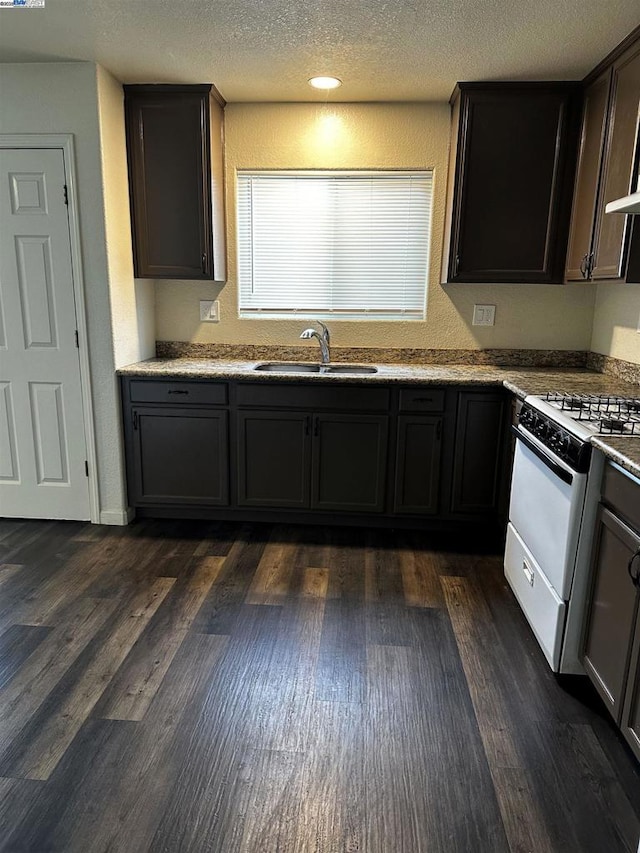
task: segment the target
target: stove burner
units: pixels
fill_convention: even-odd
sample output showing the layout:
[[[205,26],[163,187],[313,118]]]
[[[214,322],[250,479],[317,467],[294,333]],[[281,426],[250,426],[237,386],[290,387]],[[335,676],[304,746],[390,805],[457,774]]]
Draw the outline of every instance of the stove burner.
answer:
[[[626,436],[640,436],[640,397],[626,398],[613,395],[581,394],[571,394],[563,392],[549,392],[542,397],[555,408],[563,412],[574,421],[579,422],[594,433],[611,434]]]
[[[604,418],[599,421],[601,431],[609,433],[616,433],[623,434],[625,431],[625,427],[627,423],[625,420],[610,418]]]

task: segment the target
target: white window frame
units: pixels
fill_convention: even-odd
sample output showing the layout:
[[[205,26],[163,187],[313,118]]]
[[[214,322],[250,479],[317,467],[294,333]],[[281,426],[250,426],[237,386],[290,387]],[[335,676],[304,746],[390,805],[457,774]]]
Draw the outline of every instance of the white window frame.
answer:
[[[238,169],[236,173],[238,301],[239,316],[243,319],[268,319],[319,318],[328,320],[412,322],[425,320],[429,279],[432,230],[434,169],[415,169],[345,170],[272,170]],[[250,305],[250,290],[254,285],[254,268],[255,254],[251,202],[241,197],[245,178],[288,178],[335,178],[339,179],[362,178],[399,179],[416,178],[423,193],[422,205],[414,209],[410,224],[405,224],[407,240],[413,239],[409,262],[414,266],[414,274],[409,285],[412,295],[403,294],[393,307],[381,307],[381,303],[387,300],[382,296],[377,306],[357,305],[352,304],[348,307],[335,306],[313,307],[301,305],[273,305],[274,293],[270,294],[272,304]],[[401,250],[394,246],[386,255],[387,268],[400,260]],[[349,295],[354,299],[358,287],[370,283],[368,278],[358,285],[351,276]],[[323,273],[318,272],[315,279],[316,295],[323,289],[318,283]],[[382,277],[377,275],[378,295],[385,290]],[[332,278],[336,255],[331,252],[331,271],[327,277]],[[332,230],[333,237],[329,239],[332,250],[339,241]],[[329,288],[332,298],[335,292],[331,283]],[[420,234],[421,242],[415,240],[416,234]],[[367,239],[365,230],[363,236],[358,239]],[[277,278],[275,287],[277,295]]]

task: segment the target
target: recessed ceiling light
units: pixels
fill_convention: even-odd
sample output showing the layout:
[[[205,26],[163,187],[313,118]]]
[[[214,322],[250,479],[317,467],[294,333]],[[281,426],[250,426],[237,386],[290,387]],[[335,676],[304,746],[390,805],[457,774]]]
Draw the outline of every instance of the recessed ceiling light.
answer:
[[[314,88],[327,90],[336,88],[342,85],[342,81],[338,78],[331,76],[317,76],[309,79],[308,82]]]

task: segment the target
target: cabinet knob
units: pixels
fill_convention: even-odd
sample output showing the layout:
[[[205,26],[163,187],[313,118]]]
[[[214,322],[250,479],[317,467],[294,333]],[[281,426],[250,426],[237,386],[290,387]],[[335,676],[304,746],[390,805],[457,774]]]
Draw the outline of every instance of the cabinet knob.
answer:
[[[634,553],[628,563],[628,572],[631,579],[633,583],[636,587],[640,588],[640,566],[637,571],[634,575],[633,568],[634,563],[640,556],[640,548]]]
[[[202,273],[206,275],[207,269],[207,257],[205,253],[203,253],[201,258],[202,266]]]

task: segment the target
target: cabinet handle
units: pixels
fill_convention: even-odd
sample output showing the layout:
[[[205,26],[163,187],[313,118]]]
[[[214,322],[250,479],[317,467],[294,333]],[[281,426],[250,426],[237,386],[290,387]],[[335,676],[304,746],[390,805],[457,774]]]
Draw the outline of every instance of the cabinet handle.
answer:
[[[442,430],[442,420],[438,420],[436,430],[436,440],[440,442]]]
[[[201,258],[202,268],[202,273],[206,275],[207,269],[207,258],[205,253],[203,253]]]
[[[306,415],[304,420],[305,422],[305,435],[308,436],[310,435],[310,416]]]
[[[319,418],[316,416],[314,416],[314,423],[313,433],[316,438],[319,434]]]
[[[166,392],[170,395],[188,395],[189,391],[188,390],[180,389],[173,389]]]
[[[137,431],[138,429],[138,412],[134,410],[133,415],[133,429]]]
[[[580,271],[584,279],[588,279],[588,252],[583,257],[580,264]]]
[[[631,579],[633,583],[636,587],[640,588],[640,568],[634,576],[633,569],[633,565],[637,558],[640,557],[640,548],[638,548],[634,554],[633,554],[628,563],[628,572]]]

